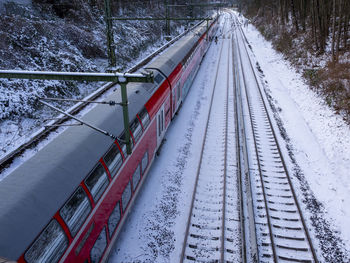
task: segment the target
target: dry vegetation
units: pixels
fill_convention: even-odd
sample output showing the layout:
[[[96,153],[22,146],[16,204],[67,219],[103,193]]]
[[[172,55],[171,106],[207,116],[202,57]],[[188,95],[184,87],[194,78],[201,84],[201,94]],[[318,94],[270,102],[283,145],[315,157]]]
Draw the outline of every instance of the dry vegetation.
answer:
[[[348,34],[350,18],[350,2],[346,0],[281,0],[277,1],[265,0],[241,0],[240,6],[243,12],[267,39],[271,40],[275,49],[284,54],[285,58],[294,64],[298,69],[302,71],[305,78],[313,89],[323,96],[327,104],[331,107],[338,113],[350,124],[350,47]]]

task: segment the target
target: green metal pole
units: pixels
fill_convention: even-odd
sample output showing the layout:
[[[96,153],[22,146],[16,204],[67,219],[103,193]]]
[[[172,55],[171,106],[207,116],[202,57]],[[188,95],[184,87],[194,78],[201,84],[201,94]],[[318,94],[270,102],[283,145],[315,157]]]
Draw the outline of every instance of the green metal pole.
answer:
[[[130,20],[135,20],[154,21],[165,21],[167,20],[166,17],[126,17],[122,18],[116,17],[112,17],[111,20],[125,21]],[[189,18],[181,17],[168,17],[168,20],[181,21],[190,21],[205,20],[209,18],[205,17]]]
[[[207,25],[206,36],[207,41],[209,41],[209,34],[208,36],[209,32],[209,20],[206,20],[207,23],[205,24]]]
[[[118,83],[140,82],[145,83],[153,83],[153,74],[142,74],[120,73],[99,73],[77,72],[47,72],[39,71],[5,70],[0,70],[0,78],[15,79],[30,79],[53,80],[61,80],[88,81],[108,81]]]
[[[169,36],[170,34],[170,27],[169,12],[168,2],[169,1],[165,0],[166,21],[166,35]]]
[[[105,17],[106,25],[107,45],[107,49],[109,61],[109,67],[112,68],[116,67],[116,61],[115,46],[114,42],[113,31],[112,26],[113,26],[111,18],[111,7],[110,0],[104,0],[105,8]]]
[[[127,153],[130,155],[132,151],[131,148],[130,134],[129,121],[128,105],[127,88],[126,89],[127,84],[126,82],[124,83],[120,83],[121,87],[122,104],[123,110],[123,114],[124,126],[126,145],[127,149]]]

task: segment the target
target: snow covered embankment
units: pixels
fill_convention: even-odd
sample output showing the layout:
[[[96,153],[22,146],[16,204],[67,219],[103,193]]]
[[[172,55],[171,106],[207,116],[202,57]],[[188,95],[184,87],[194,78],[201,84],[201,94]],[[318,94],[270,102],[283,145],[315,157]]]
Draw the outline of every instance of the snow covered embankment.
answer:
[[[291,159],[295,158],[292,165],[294,174],[294,181],[303,202],[303,206],[307,208],[307,214],[316,230],[314,234],[319,238],[322,254],[328,262],[342,262],[348,258],[348,251],[350,247],[350,228],[348,219],[350,215],[350,179],[349,175],[350,167],[350,129],[340,116],[335,114],[318,95],[307,86],[299,73],[279,54],[274,51],[270,43],[266,41],[254,27],[250,25],[244,29],[253,51],[261,67],[265,90],[270,98],[270,102],[276,110],[274,114],[282,124],[286,133],[281,135],[285,140]]]
[[[99,5],[88,2],[72,0],[71,9],[62,14],[58,12],[57,5],[41,4],[39,0],[0,0],[0,69],[43,70],[60,71],[105,72],[107,65],[105,26],[103,11]],[[38,103],[37,97],[82,98],[102,85],[101,83],[82,83],[70,81],[36,81],[0,79],[0,158],[2,158],[19,144],[23,143],[33,132],[44,125],[45,120],[52,118],[58,114]],[[143,21],[126,21],[115,24],[115,40],[118,57],[117,66],[124,70],[129,67],[142,56],[151,53],[155,48],[164,44],[165,40],[161,37],[162,31],[161,22],[147,23]],[[141,9],[136,6],[130,4],[130,8],[125,7],[124,12],[135,12],[135,16],[147,16],[151,11],[146,7]],[[65,110],[70,107],[73,103],[52,103]],[[157,9],[154,13],[162,11]],[[176,29],[172,33],[177,34]]]

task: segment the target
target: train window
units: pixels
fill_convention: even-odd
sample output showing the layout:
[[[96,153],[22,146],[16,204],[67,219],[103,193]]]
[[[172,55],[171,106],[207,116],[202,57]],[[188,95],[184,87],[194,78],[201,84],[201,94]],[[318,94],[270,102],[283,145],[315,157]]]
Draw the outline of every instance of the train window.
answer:
[[[138,165],[138,166],[134,173],[132,177],[133,189],[134,192],[139,182],[141,177],[140,170],[140,165]]]
[[[161,124],[160,121],[161,123],[161,118],[159,114],[158,117],[158,135],[160,138],[161,134]]]
[[[118,202],[115,207],[110,216],[108,220],[108,224],[109,234],[111,238],[120,220],[121,216],[120,206],[120,202]]]
[[[91,262],[92,263],[96,263],[100,262],[100,261],[107,246],[106,229],[105,227],[104,227],[100,234],[95,242],[95,243],[90,252]]]
[[[83,223],[87,217],[91,210],[91,206],[89,202],[88,198],[82,187],[79,187],[73,195],[60,210],[60,214],[70,231],[72,236],[74,237]]]
[[[146,109],[147,108],[143,108],[139,113],[139,116],[142,122],[142,124],[145,130],[147,128],[150,122],[149,114],[148,113]]]
[[[118,171],[122,164],[122,157],[117,145],[113,144],[109,151],[107,153],[103,158],[109,170],[112,177],[115,176],[116,172]]]
[[[158,74],[154,77],[154,81],[158,84],[159,84],[164,80],[164,76],[162,74]]]
[[[164,110],[161,110],[159,115],[158,116],[158,136],[160,137],[164,129]]]
[[[52,263],[58,262],[64,253],[68,246],[68,240],[63,231],[61,227],[56,220],[53,219],[44,230],[27,251],[24,256],[26,261],[29,263],[36,262],[54,262]]]
[[[143,175],[147,167],[148,163],[148,152],[146,151],[142,159],[142,173]]]
[[[165,130],[164,129],[164,113],[162,109],[161,114],[161,131]]]
[[[173,99],[172,97],[173,103],[173,110],[175,110],[176,104],[176,95],[175,88],[172,93],[173,93]]]
[[[179,102],[180,98],[180,94],[181,96],[180,91],[180,82],[177,86],[177,99]]]
[[[137,117],[136,117],[130,125],[130,129],[134,137],[135,143],[139,140],[142,134],[142,128],[140,123]]]
[[[123,153],[125,158],[127,157],[127,151],[126,144],[122,144],[121,146],[122,150]]]
[[[130,200],[131,196],[131,185],[130,180],[127,185],[122,194],[122,207],[124,213],[125,211],[125,210]]]
[[[92,195],[95,203],[96,202],[97,202],[107,187],[109,183],[109,181],[106,173],[104,167],[100,164],[99,163],[96,167],[85,180],[85,183]]]

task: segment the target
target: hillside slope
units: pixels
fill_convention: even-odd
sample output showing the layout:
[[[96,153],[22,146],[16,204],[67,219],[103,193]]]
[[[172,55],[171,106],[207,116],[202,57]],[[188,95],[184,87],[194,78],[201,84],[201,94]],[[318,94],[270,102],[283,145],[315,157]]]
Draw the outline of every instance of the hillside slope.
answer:
[[[313,0],[309,1],[295,0],[286,0],[274,1],[268,0],[260,1],[256,0],[248,1],[239,0],[241,11],[269,42],[270,40],[274,48],[283,54],[285,59],[292,63],[302,74],[312,89],[322,96],[326,104],[342,117],[350,125],[350,41],[349,37],[350,21],[350,2],[341,0]]]
[[[0,0],[0,69],[8,69],[85,72],[105,72],[108,66],[103,5],[103,1],[61,0]],[[38,103],[37,97],[82,98],[102,85],[99,83],[81,83],[70,81],[33,81],[0,79],[0,158],[37,129],[43,126],[46,120],[57,114]],[[157,47],[165,43],[163,36],[164,21],[124,21],[114,23],[114,38],[116,45],[117,67],[122,71],[134,64],[139,59],[152,51]],[[122,1],[114,1],[113,15],[124,16],[162,16],[164,7],[161,1],[147,1],[139,0],[134,2]],[[172,23],[172,35],[184,30],[180,23]],[[55,105],[66,110],[72,103],[61,103]]]

